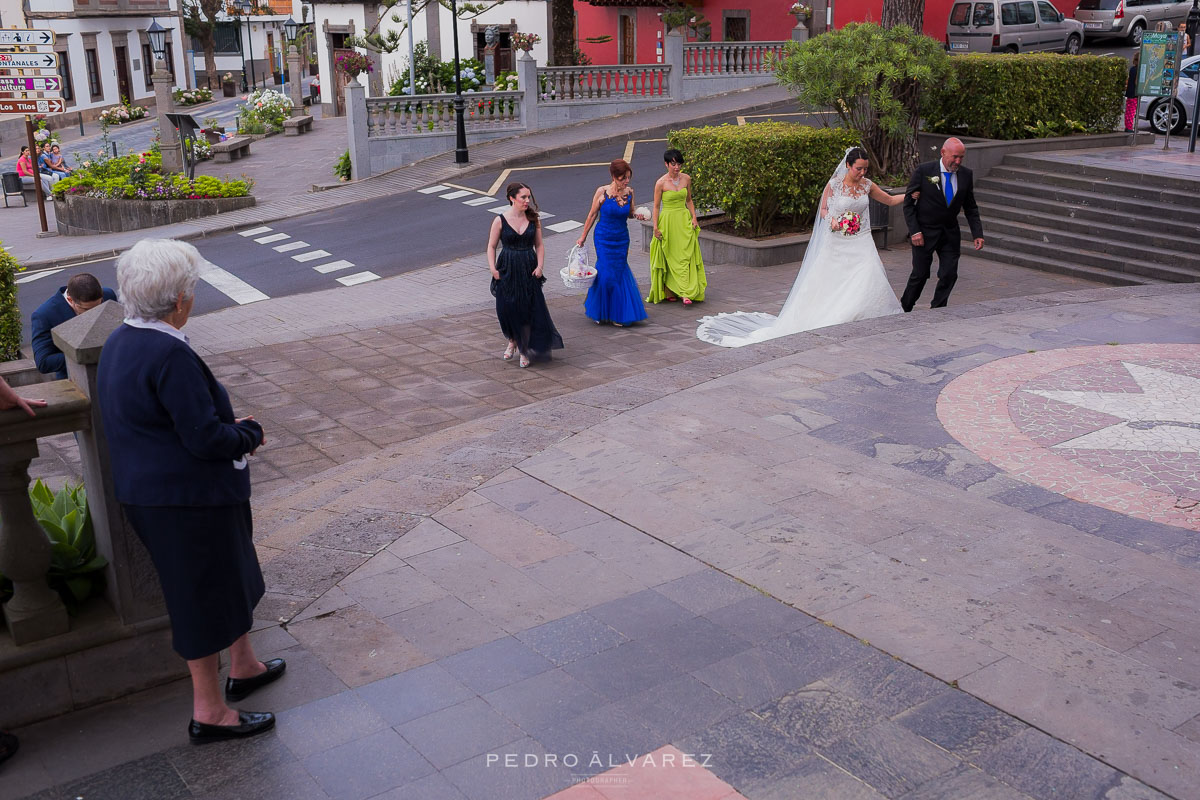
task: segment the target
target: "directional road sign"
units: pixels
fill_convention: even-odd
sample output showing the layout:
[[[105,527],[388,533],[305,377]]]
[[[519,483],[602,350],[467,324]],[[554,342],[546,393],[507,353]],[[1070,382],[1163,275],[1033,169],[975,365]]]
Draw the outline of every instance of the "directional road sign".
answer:
[[[49,30],[27,29],[0,29],[0,45],[30,45],[43,46],[53,44],[55,40],[55,33]]]
[[[62,78],[55,76],[48,77],[0,77],[0,92],[49,91],[56,92],[62,89]]]
[[[55,98],[53,99],[30,99],[26,100],[18,99],[14,100],[10,99],[0,100],[0,113],[32,114],[60,113],[66,111],[66,102],[62,99]]]
[[[54,53],[0,53],[0,70],[33,68],[52,69],[58,66],[58,55]]]

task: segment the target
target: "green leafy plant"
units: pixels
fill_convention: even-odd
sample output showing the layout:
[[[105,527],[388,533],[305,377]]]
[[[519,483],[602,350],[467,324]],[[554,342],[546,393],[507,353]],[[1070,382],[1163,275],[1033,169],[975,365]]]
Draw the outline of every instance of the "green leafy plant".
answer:
[[[669,132],[670,145],[685,153],[693,184],[693,197],[697,207],[720,207],[734,225],[752,235],[765,234],[777,218],[784,218],[795,224],[803,224],[815,211],[826,182],[848,147],[859,143],[858,132],[843,128],[820,128],[787,123],[767,122],[740,126],[732,125],[692,128]]]
[[[41,526],[52,546],[51,564],[47,577],[50,587],[57,591],[70,613],[75,613],[82,602],[100,593],[104,582],[103,568],[108,564],[107,560],[96,552],[94,534],[84,486],[67,484],[55,494],[39,478],[30,489],[30,500],[35,518]],[[11,582],[0,576],[0,595],[11,593]]]
[[[916,139],[924,94],[932,87],[945,86],[952,74],[943,44],[902,24],[886,29],[872,23],[852,23],[803,43],[789,42],[775,66],[778,81],[793,91],[802,107],[833,110],[845,126],[858,132],[872,163],[872,169],[879,175],[907,174],[916,164],[919,156]]]
[[[20,359],[19,347],[21,342],[21,316],[17,301],[17,291],[15,281],[16,274],[25,270],[8,251],[4,249],[0,241],[0,361],[8,361]]]
[[[455,74],[453,61],[441,62],[429,55],[425,42],[415,44],[412,72],[415,76],[415,94],[426,94],[449,93],[455,91]],[[464,92],[471,92],[480,88],[486,73],[484,66],[477,58],[460,58],[462,88]],[[406,68],[402,73],[392,81],[387,94],[394,96],[407,95],[408,91],[410,70]]]
[[[1076,132],[1110,132],[1117,126],[1124,108],[1124,94],[1128,65],[1122,57],[1040,53],[1016,54],[997,53],[956,56],[950,59],[953,74],[952,89],[935,88],[930,91],[926,111],[926,129],[934,132],[1006,140],[1065,135]]]
[[[349,150],[347,149],[338,159],[335,163],[333,170],[334,175],[343,181],[347,181],[351,179],[351,174],[352,168]]]
[[[292,107],[290,98],[279,91],[264,88],[254,91],[243,98],[246,103],[238,108],[238,133],[265,133],[282,131],[284,121],[291,116]]]
[[[53,188],[57,199],[72,195],[115,199],[162,200],[198,199],[247,196],[254,183],[245,177],[238,179],[222,179],[211,176],[197,176],[193,181],[178,173],[162,173],[161,153],[148,151],[116,157],[93,157],[83,161],[74,173],[55,184]]]

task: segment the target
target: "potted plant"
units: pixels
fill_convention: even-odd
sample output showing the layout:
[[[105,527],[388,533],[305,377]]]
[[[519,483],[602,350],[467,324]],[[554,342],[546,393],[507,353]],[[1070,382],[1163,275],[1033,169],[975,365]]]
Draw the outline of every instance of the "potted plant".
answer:
[[[351,77],[355,77],[364,72],[369,73],[373,71],[373,65],[370,59],[365,55],[355,51],[339,55],[335,61],[335,68],[339,69]]]
[[[513,47],[526,53],[530,52],[536,44],[538,44],[541,40],[540,36],[535,33],[529,33],[517,32],[512,34],[511,39]]]
[[[205,126],[202,131],[209,145],[218,143],[222,140],[222,136],[225,132],[225,128],[220,124],[218,119],[214,117],[210,117],[203,120]]]
[[[231,72],[226,72],[221,78],[222,93],[224,97],[234,97],[236,94],[236,86]]]
[[[319,71],[319,64],[317,55],[315,52],[309,55],[308,60],[309,74],[314,77],[318,75]]]

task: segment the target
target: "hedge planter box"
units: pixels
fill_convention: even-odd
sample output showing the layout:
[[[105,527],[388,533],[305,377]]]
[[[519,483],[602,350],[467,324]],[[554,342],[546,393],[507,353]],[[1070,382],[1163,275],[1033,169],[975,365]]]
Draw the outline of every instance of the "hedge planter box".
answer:
[[[700,229],[699,236],[701,253],[705,263],[735,264],[741,266],[760,267],[801,262],[812,234],[806,233],[779,237],[758,241]],[[642,233],[642,252],[649,252],[653,236],[653,229],[650,220],[641,223]]]
[[[62,202],[55,202],[55,214],[59,235],[84,235],[135,230],[170,224],[255,206],[255,198],[251,196],[225,198],[165,200],[155,201],[98,198],[67,195]]]

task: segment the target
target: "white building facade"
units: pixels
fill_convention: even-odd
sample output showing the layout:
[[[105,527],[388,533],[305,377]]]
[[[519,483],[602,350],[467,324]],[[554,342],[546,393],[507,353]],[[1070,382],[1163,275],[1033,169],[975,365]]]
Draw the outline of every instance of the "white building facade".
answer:
[[[334,73],[332,66],[339,53],[350,50],[346,43],[353,37],[377,31],[385,35],[392,30],[401,35],[401,46],[396,52],[381,54],[359,49],[376,63],[371,76],[358,76],[372,96],[384,94],[393,81],[406,72],[409,56],[408,39],[411,33],[415,43],[425,42],[431,55],[445,62],[453,59],[455,26],[449,10],[434,1],[414,13],[411,31],[405,30],[409,6],[403,1],[388,9],[359,0],[314,3],[315,37],[321,82],[321,101],[325,115],[341,114],[347,76]],[[457,28],[460,57],[484,60],[485,30],[494,25],[498,36],[496,71],[515,70],[516,51],[511,45],[511,34],[517,32],[537,34],[542,40],[531,53],[544,64],[549,52],[549,2],[545,0],[506,0],[476,16],[460,17]]]
[[[153,57],[145,31],[155,19],[167,32],[166,65],[174,76],[176,88],[185,86],[185,57],[178,0],[27,0],[26,23],[33,28],[47,28],[54,31],[56,38],[53,48],[58,55],[59,65],[56,71],[63,79],[63,96],[68,110],[64,120],[51,120],[51,124],[74,122],[81,113],[84,120],[94,119],[100,111],[120,104],[124,99],[135,105],[154,106],[154,93],[152,81]]]

